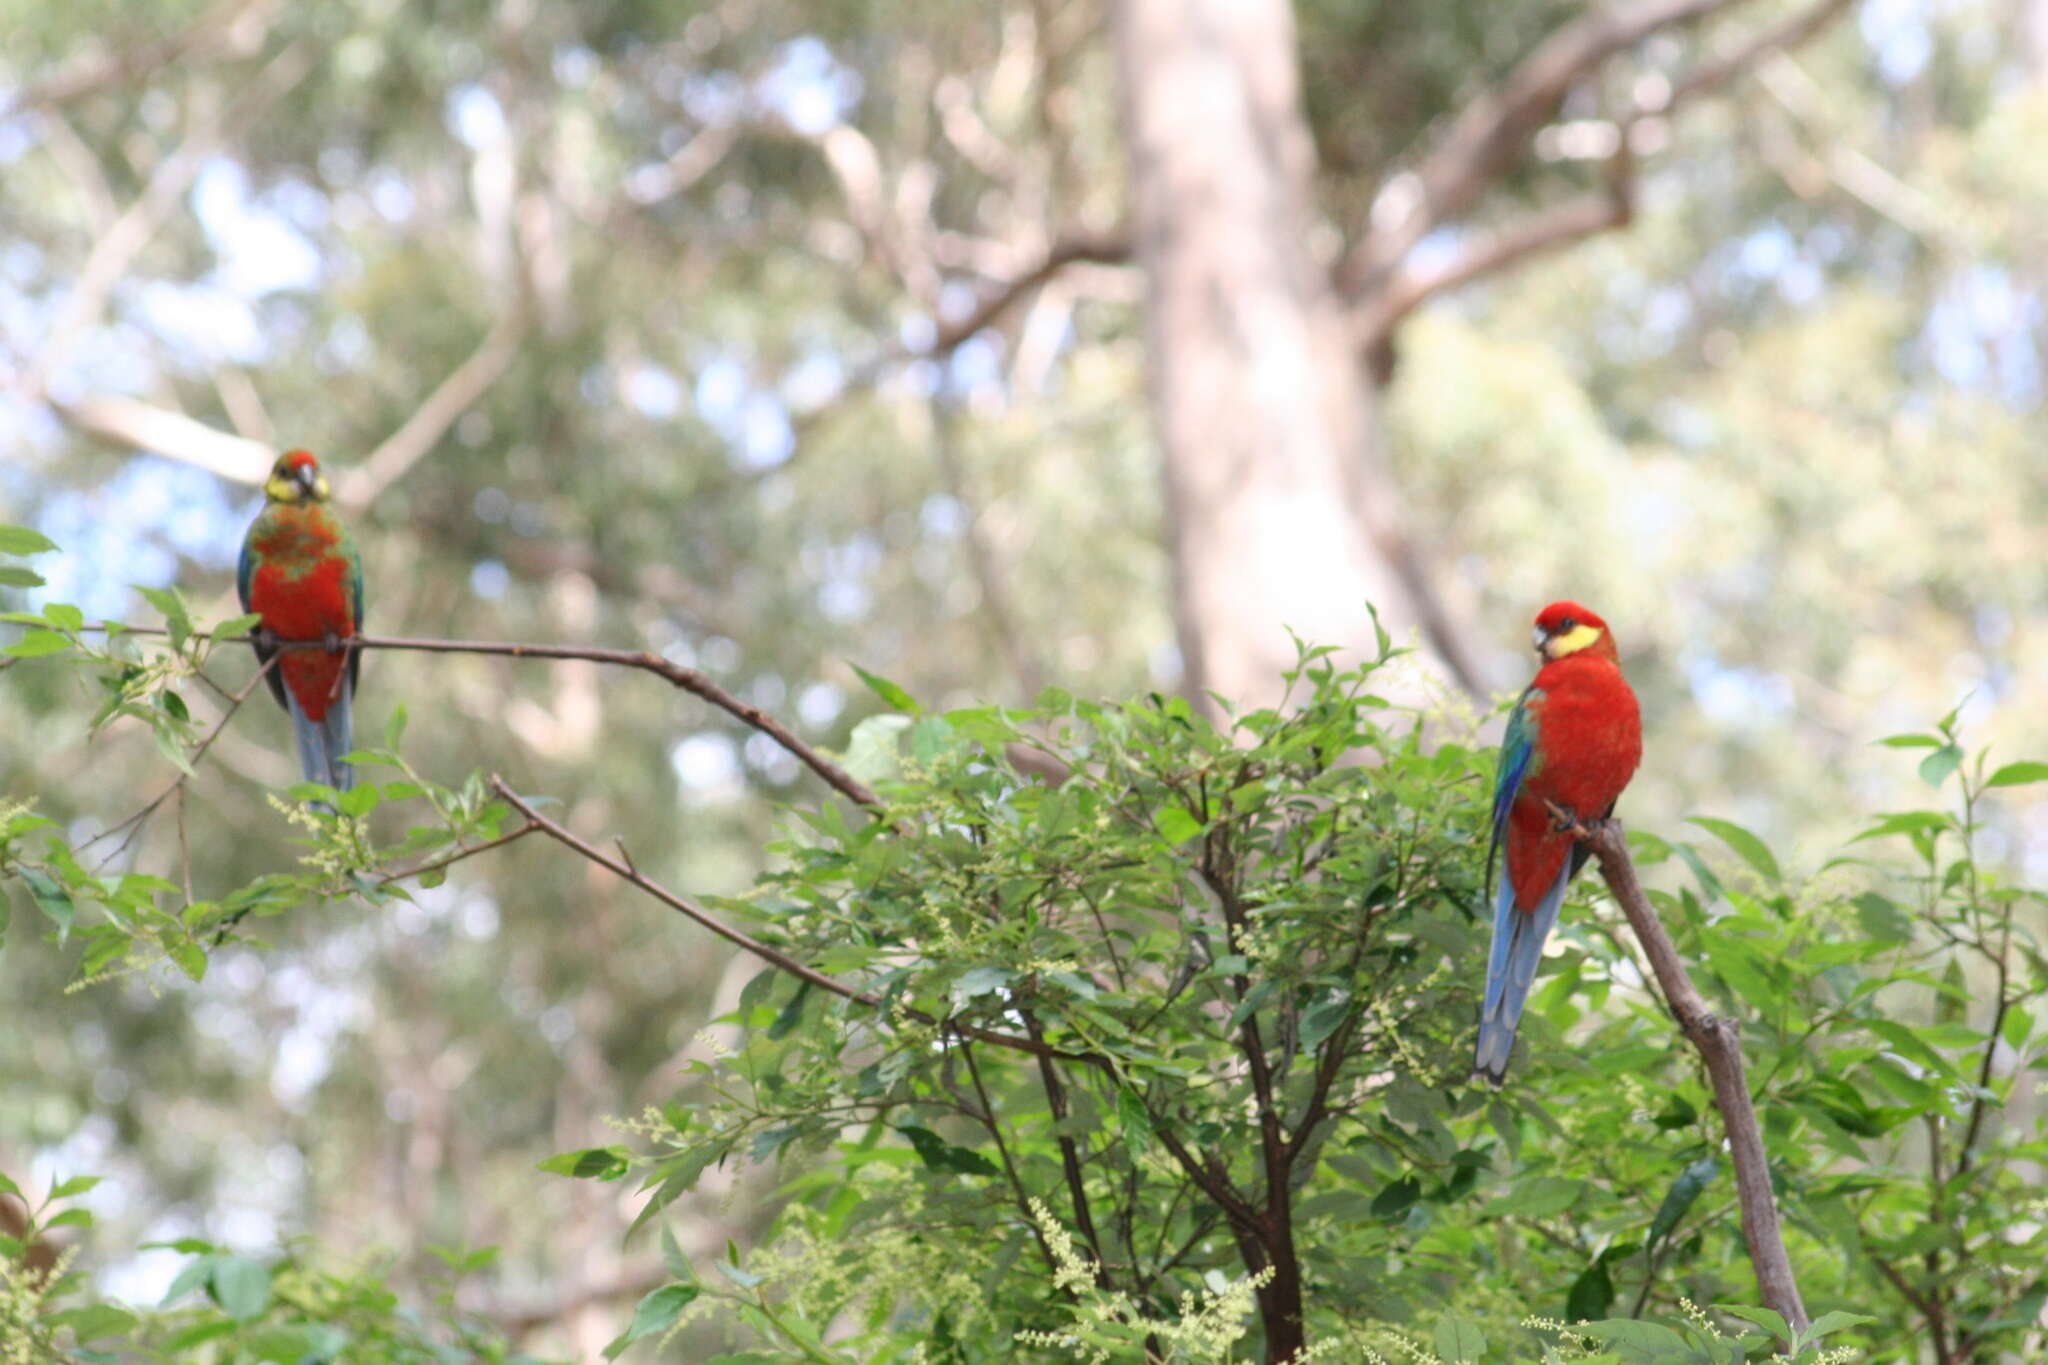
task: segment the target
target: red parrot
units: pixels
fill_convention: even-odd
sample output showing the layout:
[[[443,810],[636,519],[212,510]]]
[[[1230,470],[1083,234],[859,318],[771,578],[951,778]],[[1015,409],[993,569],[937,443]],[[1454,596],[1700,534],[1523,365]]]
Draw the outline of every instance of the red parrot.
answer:
[[[1552,803],[1582,823],[1607,818],[1641,760],[1641,727],[1637,700],[1621,671],[1614,639],[1603,619],[1575,602],[1563,601],[1546,606],[1535,620],[1534,644],[1544,662],[1511,714],[1502,744],[1494,794],[1488,862],[1488,894],[1491,898],[1495,851],[1505,845],[1506,875],[1499,889],[1474,1069],[1497,1087],[1504,1078],[1517,1027],[1548,935],[1554,926],[1568,885],[1589,856],[1588,847],[1558,825],[1545,803]]]
[[[254,649],[262,662],[282,653],[266,677],[271,690],[292,720],[304,779],[346,791],[353,785],[352,768],[339,760],[352,746],[351,710],[360,654],[343,643],[360,632],[363,615],[363,578],[360,557],[349,534],[328,509],[329,486],[313,454],[295,449],[280,456],[265,484],[266,506],[249,529],[239,560],[237,582],[242,608],[263,618]],[[263,638],[265,634],[276,640],[325,642],[325,649],[278,650]]]

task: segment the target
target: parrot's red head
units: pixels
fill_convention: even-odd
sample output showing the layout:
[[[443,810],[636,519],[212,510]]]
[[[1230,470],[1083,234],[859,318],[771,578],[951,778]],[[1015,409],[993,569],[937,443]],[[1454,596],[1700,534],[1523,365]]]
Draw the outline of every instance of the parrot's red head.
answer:
[[[1612,659],[1619,660],[1612,636],[1604,620],[1590,610],[1572,601],[1559,601],[1546,606],[1536,617],[1533,638],[1535,648],[1547,663],[1585,651]]]
[[[330,493],[328,482],[321,472],[318,460],[308,451],[297,449],[287,451],[278,458],[264,486],[267,499],[275,503],[325,502]]]

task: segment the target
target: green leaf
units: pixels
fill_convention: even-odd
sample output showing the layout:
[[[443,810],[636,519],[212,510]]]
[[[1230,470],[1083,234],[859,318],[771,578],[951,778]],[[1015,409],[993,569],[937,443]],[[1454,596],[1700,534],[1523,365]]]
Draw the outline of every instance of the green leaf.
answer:
[[[6,647],[4,653],[19,658],[30,658],[47,656],[63,652],[71,648],[71,642],[63,635],[47,629],[31,629],[13,644]]]
[[[70,1328],[80,1342],[130,1331],[138,1321],[135,1315],[110,1304],[94,1303],[52,1314],[47,1319],[52,1325]]]
[[[1596,1319],[1609,1312],[1617,1294],[1603,1254],[1595,1258],[1574,1281],[1568,1292],[1566,1318],[1569,1323]]]
[[[1174,805],[1162,807],[1155,815],[1155,823],[1161,836],[1174,844],[1180,844],[1199,837],[1203,829],[1202,823],[1184,807]]]
[[[1743,827],[1728,821],[1707,817],[1691,817],[1688,822],[1700,826],[1717,836],[1739,855],[1749,866],[1774,885],[1782,880],[1782,875],[1775,858],[1765,843],[1757,836]]]
[[[672,1327],[683,1311],[701,1295],[701,1287],[693,1283],[666,1285],[649,1293],[638,1302],[632,1322],[626,1331],[603,1349],[605,1359],[614,1359],[632,1344],[649,1336],[665,1332]]]
[[[157,589],[135,584],[136,591],[163,615],[173,648],[181,646],[191,633],[192,625],[188,606],[177,588]]]
[[[1487,1339],[1477,1325],[1460,1315],[1452,1312],[1439,1320],[1434,1333],[1434,1342],[1437,1355],[1448,1365],[1459,1365],[1478,1360],[1487,1349]]]
[[[1571,1178],[1547,1175],[1528,1178],[1491,1202],[1487,1212],[1530,1218],[1540,1218],[1557,1214],[1578,1204],[1587,1192],[1585,1182]]]
[[[250,613],[225,620],[215,625],[209,633],[218,641],[248,634],[261,624],[261,615],[257,613]]]
[[[1742,1305],[1714,1304],[1715,1309],[1754,1324],[1789,1342],[1792,1338],[1791,1330],[1783,1317],[1775,1311],[1767,1308]]]
[[[59,547],[40,533],[28,528],[12,525],[0,524],[0,553],[16,555],[33,555],[54,551]]]
[[[951,984],[950,993],[954,1011],[962,1010],[971,1001],[981,996],[995,993],[1014,979],[1015,973],[1003,968],[983,966],[970,969]]]
[[[1919,777],[1931,787],[1938,788],[1953,773],[1963,760],[1964,754],[1959,745],[1946,744],[1927,755],[1919,765]]]
[[[166,955],[195,983],[203,981],[209,962],[204,948],[195,941],[187,940],[165,945]]]
[[[682,1281],[693,1281],[695,1277],[691,1264],[675,1239],[672,1228],[664,1221],[661,1228],[660,1247],[663,1264],[670,1274]]]
[[[69,1198],[89,1191],[101,1183],[104,1177],[86,1175],[71,1177],[54,1185],[49,1194],[49,1200]]]
[[[2021,785],[2048,780],[2048,763],[2033,761],[2023,761],[2005,765],[1996,770],[1985,782],[1986,788]]]
[[[339,809],[345,815],[359,818],[367,815],[376,809],[382,800],[382,793],[377,783],[364,783],[340,794]]]
[[[37,905],[57,926],[59,945],[67,941],[75,916],[75,908],[71,893],[41,870],[23,866],[18,873],[28,886]]]
[[[2024,1048],[2032,1033],[2033,1019],[2029,1011],[2023,1006],[2016,1003],[2009,1006],[1999,1029],[2000,1037],[2016,1052]]]
[[[245,1256],[229,1254],[215,1259],[208,1283],[209,1291],[223,1311],[238,1322],[246,1323],[260,1316],[270,1301],[271,1273],[262,1263]]]
[[[20,1188],[14,1181],[3,1173],[0,1173],[0,1194],[12,1195],[18,1198],[22,1197]]]
[[[1646,1241],[1646,1249],[1654,1249],[1657,1243],[1668,1236],[1699,1196],[1719,1173],[1719,1162],[1714,1156],[1699,1158],[1684,1169],[1667,1192],[1651,1222]]]
[[[889,680],[870,673],[849,661],[850,665],[865,684],[893,709],[910,714],[917,714],[921,709],[919,703],[901,686]]]
[[[0,565],[0,586],[27,588],[43,586],[46,581],[41,575],[29,569],[12,565]]]
[[[93,1226],[94,1218],[90,1210],[80,1207],[73,1207],[62,1211],[42,1223],[42,1228],[49,1229],[71,1226],[88,1227]]]
[[[1798,1344],[1804,1345],[1818,1340],[1824,1336],[1851,1327],[1878,1322],[1878,1317],[1838,1310],[1825,1313],[1811,1323],[1805,1332],[1798,1337]]]
[[[844,765],[855,776],[866,782],[894,778],[898,769],[899,735],[911,725],[909,717],[893,714],[866,717],[853,727]]]
[[[1371,1211],[1375,1217],[1392,1220],[1403,1214],[1421,1197],[1421,1187],[1419,1181],[1412,1177],[1404,1177],[1385,1186],[1373,1199]]]
[[[1117,1109],[1120,1134],[1133,1152],[1143,1152],[1149,1146],[1153,1132],[1152,1121],[1141,1097],[1129,1087],[1119,1086],[1117,1090]]]
[[[537,1164],[539,1170],[580,1179],[616,1180],[624,1176],[630,1168],[631,1155],[627,1148],[615,1145],[606,1147],[584,1149],[553,1156]]]
[[[1609,1319],[1574,1324],[1571,1330],[1576,1333],[1604,1341],[1647,1348],[1659,1355],[1686,1351],[1685,1339],[1672,1329],[1654,1323],[1625,1319]]]
[[[51,603],[44,608],[44,617],[54,625],[61,629],[75,632],[83,628],[85,621],[83,612],[76,606],[63,603]]]
[[[1939,748],[1943,742],[1938,736],[1924,734],[1896,734],[1877,741],[1881,745],[1897,748],[1921,747],[1928,748]]]
[[[1352,1001],[1347,995],[1340,993],[1314,1004],[1302,1013],[1299,1028],[1299,1041],[1303,1048],[1314,1049],[1334,1033],[1351,1011]]]
[[[947,1143],[937,1133],[918,1125],[901,1123],[895,1130],[909,1141],[926,1168],[962,1175],[994,1175],[1000,1173],[996,1166],[974,1151]]]

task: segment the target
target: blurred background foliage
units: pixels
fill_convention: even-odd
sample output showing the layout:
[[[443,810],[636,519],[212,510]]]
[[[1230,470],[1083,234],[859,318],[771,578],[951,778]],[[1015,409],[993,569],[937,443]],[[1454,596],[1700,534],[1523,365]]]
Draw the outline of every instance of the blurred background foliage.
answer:
[[[829,747],[876,706],[846,661],[887,674],[937,706],[1177,686],[1169,537],[1147,409],[1140,277],[1115,248],[1084,252],[981,329],[961,325],[1065,241],[1115,243],[1128,202],[1109,16],[1094,4],[533,4],[0,4],[0,515],[58,540],[47,588],[8,595],[147,620],[130,586],[172,584],[221,617],[261,453],[141,424],[174,413],[265,446],[306,445],[326,457],[368,563],[373,631],[647,646],[707,672]],[[1916,802],[1909,770],[1871,742],[1962,706],[1966,735],[2008,757],[2038,749],[2048,663],[2048,462],[2040,459],[2042,130],[2048,126],[2048,7],[2035,0],[1860,0],[1807,44],[1762,56],[1723,94],[1641,129],[1631,224],[1434,297],[1398,330],[1381,411],[1408,535],[1500,694],[1526,680],[1526,620],[1546,599],[1578,596],[1612,620],[1645,708],[1649,755],[1623,813],[1650,830],[1697,811],[1733,817],[1769,836],[1791,869],[1814,869],[1874,812]],[[474,1305],[553,1350],[588,1355],[660,1272],[616,1187],[536,1179],[541,1155],[611,1140],[603,1118],[667,1097],[705,1022],[731,1010],[750,969],[571,862],[522,846],[408,905],[267,921],[273,948],[224,954],[201,986],[133,980],[75,995],[21,911],[0,964],[0,1041],[0,1170],[111,1176],[88,1195],[115,1247],[186,1235],[249,1251],[302,1235],[343,1254],[391,1251],[398,1285],[430,1282],[430,1245],[503,1247]],[[406,701],[413,762],[449,782],[479,762],[563,799],[573,827],[623,837],[646,869],[679,888],[731,893],[753,879],[783,803],[813,790],[785,754],[651,681],[567,665],[379,654],[364,668],[363,728]],[[1315,252],[1337,257],[1395,170],[1579,7],[1303,1],[1297,8],[1305,105],[1320,162]],[[0,685],[0,797],[29,797],[84,838],[169,778],[140,726],[84,738],[94,697],[72,672],[22,664]],[[1477,212],[1416,247],[1429,260],[1590,179],[1602,109],[1744,32],[1658,33],[1574,90]],[[264,793],[288,780],[283,717],[260,705],[239,716],[195,781],[183,835],[216,893],[294,856]],[[2011,802],[1988,815],[1982,856],[2048,877],[2048,804]],[[693,1204],[678,1233],[698,1253],[749,1227],[751,1204],[731,1191]],[[175,1256],[146,1251],[96,1268],[112,1291],[147,1298],[169,1280]],[[159,818],[114,866],[163,867],[180,834]],[[1758,26],[1799,10],[1762,3],[1743,11]]]

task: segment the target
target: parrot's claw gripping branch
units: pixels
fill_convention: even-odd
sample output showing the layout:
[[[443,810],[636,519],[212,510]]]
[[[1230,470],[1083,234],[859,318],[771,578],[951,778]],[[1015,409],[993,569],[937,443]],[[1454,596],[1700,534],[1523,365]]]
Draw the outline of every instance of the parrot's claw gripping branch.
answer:
[[[1738,1020],[1713,1014],[1693,983],[1671,939],[1643,891],[1630,858],[1621,821],[1611,818],[1585,823],[1553,804],[1549,809],[1554,819],[1573,818],[1558,826],[1589,847],[1614,898],[1621,907],[1649,959],[1660,988],[1684,1034],[1698,1050],[1708,1070],[1735,1169],[1743,1230],[1763,1301],[1800,1333],[1810,1325],[1786,1251],[1755,1108],[1748,1090]]]

